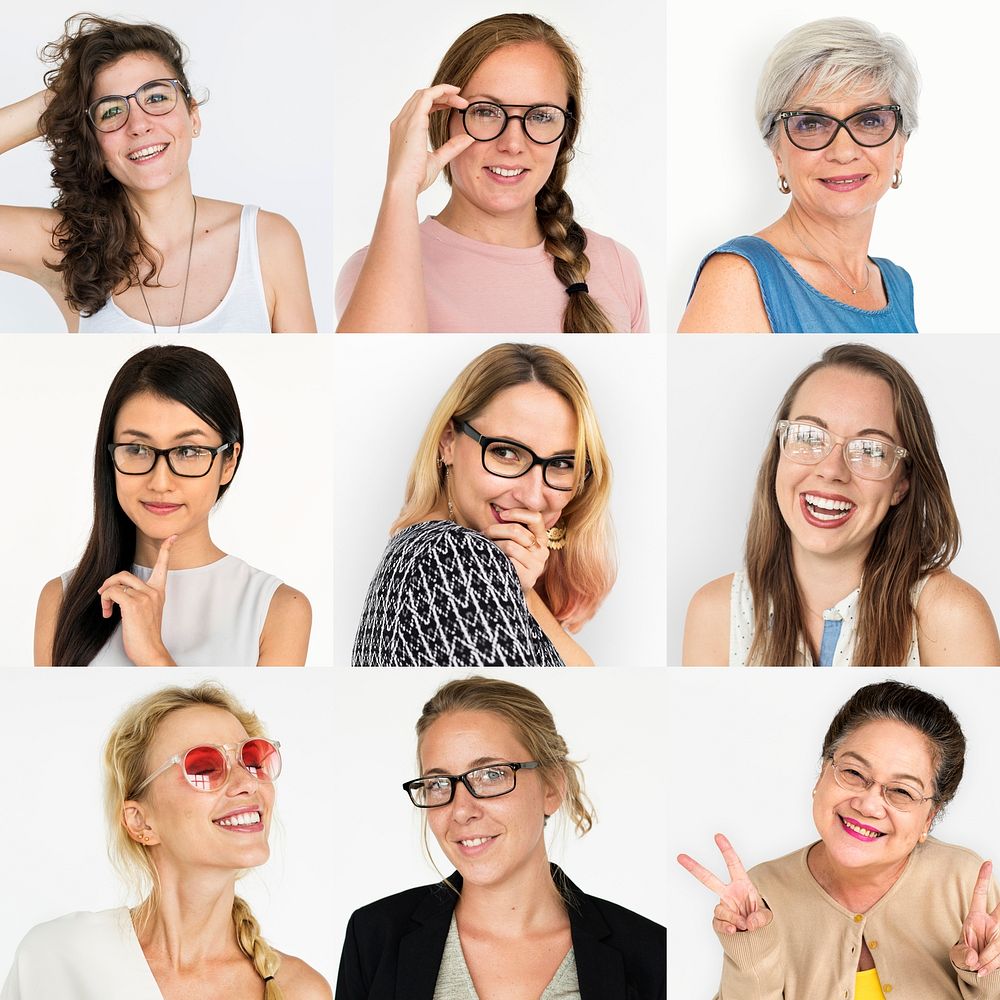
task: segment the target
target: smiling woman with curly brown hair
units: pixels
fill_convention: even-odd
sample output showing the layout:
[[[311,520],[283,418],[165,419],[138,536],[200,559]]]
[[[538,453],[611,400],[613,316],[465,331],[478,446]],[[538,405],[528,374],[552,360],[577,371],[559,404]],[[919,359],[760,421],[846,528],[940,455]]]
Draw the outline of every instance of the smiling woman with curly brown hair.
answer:
[[[42,135],[52,152],[52,178],[58,193],[51,208],[0,207],[0,228],[6,237],[0,251],[0,268],[38,282],[56,302],[71,332],[151,332],[175,328],[179,332],[314,332],[315,324],[299,236],[286,219],[251,206],[194,196],[188,166],[193,140],[201,133],[200,107],[186,76],[183,45],[168,29],[152,24],[131,24],[80,13],[66,22],[65,33],[42,50],[52,68],[45,76],[46,89],[0,111],[0,154]]]

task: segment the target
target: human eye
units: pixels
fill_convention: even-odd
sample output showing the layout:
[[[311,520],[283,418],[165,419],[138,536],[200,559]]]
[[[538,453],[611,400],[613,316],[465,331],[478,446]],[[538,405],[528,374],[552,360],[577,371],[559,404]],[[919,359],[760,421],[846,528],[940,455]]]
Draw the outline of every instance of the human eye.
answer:
[[[892,785],[886,787],[886,795],[900,803],[908,805],[917,803],[922,798],[916,791],[904,785]]]
[[[495,442],[490,444],[487,450],[489,456],[499,462],[505,464],[516,466],[521,464],[523,460],[523,454],[520,449],[510,443],[502,442]]]
[[[135,458],[147,458],[151,453],[149,447],[140,443],[131,443],[119,446],[126,457]]]
[[[483,121],[491,121],[498,120],[503,117],[503,110],[497,105],[485,103],[473,104],[468,110],[466,114],[471,114],[473,117]]]
[[[499,766],[481,768],[476,773],[477,780],[482,784],[496,784],[501,782],[505,779],[506,773],[506,768]]]
[[[544,107],[538,107],[531,109],[528,116],[529,120],[532,124],[544,125],[553,122],[557,116],[558,112],[555,108],[546,106]]]
[[[790,122],[793,131],[802,135],[806,135],[818,133],[830,129],[830,120],[827,116],[815,114],[796,114],[791,117]]]
[[[572,472],[575,468],[575,459],[568,456],[566,457],[557,457],[552,459],[549,464],[551,469],[561,472]]]
[[[879,110],[870,110],[859,113],[851,120],[859,127],[868,131],[880,131],[887,127],[890,120],[891,112]]]

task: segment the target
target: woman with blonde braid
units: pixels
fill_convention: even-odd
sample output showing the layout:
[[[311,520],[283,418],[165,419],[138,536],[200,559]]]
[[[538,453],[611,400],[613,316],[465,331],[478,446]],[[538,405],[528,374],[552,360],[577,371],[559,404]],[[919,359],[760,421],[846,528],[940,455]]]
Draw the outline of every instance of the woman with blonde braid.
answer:
[[[190,689],[175,687],[158,690],[128,708],[113,728],[105,746],[105,805],[109,829],[109,852],[122,874],[148,894],[139,906],[92,913],[74,913],[35,927],[21,944],[1,996],[3,1000],[195,1000],[205,997],[224,997],[239,1000],[329,1000],[332,992],[323,977],[299,959],[280,954],[266,942],[247,903],[234,894],[239,874],[264,863],[269,855],[268,837],[281,761],[278,742],[265,738],[261,721],[218,685],[204,684]]]
[[[645,290],[636,258],[617,242],[581,227],[574,217],[572,200],[564,187],[582,117],[582,69],[575,52],[555,28],[531,14],[501,14],[467,28],[448,50],[429,88],[416,91],[392,124],[386,185],[371,245],[348,259],[337,284],[337,306],[340,332],[644,332],[648,330]],[[415,200],[443,171],[453,191],[442,213],[419,224]]]

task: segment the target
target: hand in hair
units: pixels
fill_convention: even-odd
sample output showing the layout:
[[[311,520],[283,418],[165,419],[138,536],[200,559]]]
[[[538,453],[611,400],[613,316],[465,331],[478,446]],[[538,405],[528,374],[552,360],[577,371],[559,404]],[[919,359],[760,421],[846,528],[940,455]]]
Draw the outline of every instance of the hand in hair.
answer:
[[[951,962],[958,968],[976,972],[979,978],[1000,968],[1000,904],[991,912],[987,912],[987,898],[991,884],[992,862],[987,860],[981,866],[973,892],[969,913],[964,922],[960,939],[950,950]]]
[[[103,615],[106,619],[112,615],[114,605],[118,606],[121,615],[123,644],[126,654],[134,664],[145,666],[171,666],[176,665],[162,641],[161,626],[165,595],[170,550],[178,537],[173,534],[161,543],[157,559],[148,581],[144,581],[130,572],[122,571],[107,578],[99,589]]]
[[[390,141],[387,174],[387,188],[401,188],[412,192],[414,197],[429,187],[448,163],[474,143],[474,139],[463,132],[451,138],[435,151],[429,150],[430,115],[435,112],[461,110],[468,106],[468,101],[459,96],[459,87],[442,84],[415,92],[390,126]]]
[[[546,529],[540,512],[519,508],[512,508],[504,511],[505,523],[490,524],[482,533],[497,544],[513,563],[524,593],[530,592],[544,571],[549,554]]]
[[[751,931],[764,928],[772,921],[773,915],[763,902],[756,888],[750,879],[733,847],[724,835],[716,834],[715,841],[726,863],[732,881],[727,885],[691,857],[683,854],[678,856],[677,861],[700,882],[721,898],[714,912],[713,927],[718,934],[734,934],[740,931]]]

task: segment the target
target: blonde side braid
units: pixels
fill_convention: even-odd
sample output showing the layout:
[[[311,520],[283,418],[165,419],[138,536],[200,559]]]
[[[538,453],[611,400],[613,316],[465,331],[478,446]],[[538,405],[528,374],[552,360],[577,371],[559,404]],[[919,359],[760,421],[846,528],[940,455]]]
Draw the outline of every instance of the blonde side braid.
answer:
[[[264,981],[264,1000],[284,1000],[283,994],[275,976],[279,968],[281,960],[277,952],[269,946],[260,933],[259,925],[246,901],[235,896],[232,911],[232,916],[240,949],[251,959],[255,969]]]

